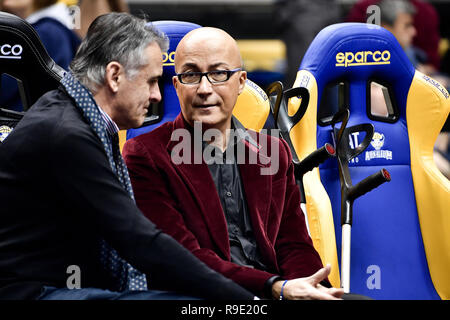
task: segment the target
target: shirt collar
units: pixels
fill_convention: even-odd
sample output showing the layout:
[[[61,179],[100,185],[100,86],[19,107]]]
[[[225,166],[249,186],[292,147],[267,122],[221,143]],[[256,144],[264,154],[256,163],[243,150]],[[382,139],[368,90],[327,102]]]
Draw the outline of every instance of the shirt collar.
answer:
[[[112,136],[118,133],[119,132],[119,128],[117,125],[103,109],[98,106],[97,106],[105,123],[105,127],[107,132]]]
[[[258,150],[260,149],[260,145],[253,139],[239,120],[233,115],[232,114],[231,125],[231,130],[233,130],[233,134],[232,139],[229,140],[228,144],[224,153],[225,154],[228,149],[233,147],[238,143],[244,143],[248,145],[249,145],[249,147],[257,148],[254,150]],[[208,142],[202,141],[202,146],[204,150],[206,146],[208,146]]]
[[[249,133],[238,119],[234,116],[232,116],[232,126],[235,130],[238,137],[239,137],[238,141],[243,141],[241,142],[247,143],[258,150],[260,149],[260,145],[253,139]]]

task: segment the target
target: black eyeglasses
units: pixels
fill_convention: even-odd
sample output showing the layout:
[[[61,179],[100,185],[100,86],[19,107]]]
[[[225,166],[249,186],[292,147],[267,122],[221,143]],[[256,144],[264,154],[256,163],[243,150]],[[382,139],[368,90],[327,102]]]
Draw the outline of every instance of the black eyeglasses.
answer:
[[[207,76],[206,77],[211,84],[225,82],[236,72],[242,70],[242,68],[237,68],[230,70],[217,70],[206,72],[189,72],[176,74],[180,82],[184,84],[199,84],[203,76]]]

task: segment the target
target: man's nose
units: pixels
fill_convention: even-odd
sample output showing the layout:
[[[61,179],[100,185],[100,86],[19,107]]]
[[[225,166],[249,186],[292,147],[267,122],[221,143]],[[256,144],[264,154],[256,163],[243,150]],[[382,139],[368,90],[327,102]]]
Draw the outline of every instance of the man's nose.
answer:
[[[200,79],[200,83],[198,84],[197,93],[200,94],[208,94],[212,92],[212,85],[207,78],[206,74],[205,76],[204,76]]]
[[[149,99],[151,103],[156,103],[160,101],[161,101],[162,98],[160,90],[159,85],[156,85],[152,87],[151,86]]]

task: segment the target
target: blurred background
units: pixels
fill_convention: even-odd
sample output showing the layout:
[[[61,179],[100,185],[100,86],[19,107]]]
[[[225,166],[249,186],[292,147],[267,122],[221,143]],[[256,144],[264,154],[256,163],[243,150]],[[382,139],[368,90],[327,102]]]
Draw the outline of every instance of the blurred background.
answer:
[[[295,80],[296,74],[304,54],[317,33],[328,25],[341,22],[366,22],[379,24],[392,32],[404,49],[416,69],[436,79],[448,90],[450,89],[450,0],[127,0],[108,1],[125,3],[132,14],[145,16],[150,21],[165,20],[175,20],[191,22],[206,26],[218,27],[225,30],[238,41],[248,78],[264,89],[274,81],[281,81],[285,88],[291,88]],[[434,156],[437,166],[446,177],[450,179],[450,123],[449,118],[437,139],[434,150]],[[378,11],[373,11],[367,10],[370,5],[378,5]]]
[[[248,78],[265,90],[273,81],[281,81],[285,88],[291,88],[295,80],[296,74],[304,54],[317,33],[328,25],[341,22],[366,22],[379,24],[393,33],[407,54],[416,69],[439,81],[448,90],[450,86],[450,0],[0,0],[0,10],[15,14],[27,20],[36,30],[50,55],[56,63],[66,69],[90,24],[98,15],[113,11],[125,11],[145,18],[150,21],[171,20],[191,22],[205,26],[217,27],[226,31],[237,40],[243,58],[244,68],[248,73]],[[3,74],[1,80],[2,93],[0,99],[0,107],[19,111],[23,109],[16,80]],[[440,169],[450,178],[450,121],[447,122],[436,143],[435,160],[441,162]],[[374,11],[372,4],[377,6]]]
[[[249,78],[265,89],[267,85],[277,80],[282,81],[285,87],[291,87],[295,79],[295,75],[302,58],[309,45],[319,31],[329,24],[348,21],[365,22],[370,18],[366,12],[367,6],[384,2],[398,2],[398,0],[237,0],[0,0],[0,9],[20,16],[30,22],[36,29],[50,54],[58,64],[66,69],[75,51],[69,52],[59,61],[56,57],[61,51],[61,39],[53,44],[45,38],[54,38],[63,31],[56,31],[54,27],[62,27],[56,23],[48,24],[57,20],[70,29],[81,40],[84,36],[90,23],[99,15],[111,11],[127,11],[151,21],[166,20],[174,20],[191,22],[206,26],[211,26],[223,29],[237,39],[244,61],[244,67],[249,73]],[[405,46],[414,45],[416,63],[420,62],[419,70],[433,76],[450,74],[449,40],[450,36],[450,0],[400,0],[409,3],[414,7],[412,11],[401,7],[394,10],[387,5],[385,12],[398,11],[398,14],[408,14],[414,23],[413,29],[408,26],[408,21],[401,21],[404,30],[400,30],[397,39],[406,37],[412,40]],[[77,40],[71,39],[71,47],[76,48]],[[438,78],[447,87],[446,78]],[[63,6],[69,9],[68,14],[63,12]],[[47,24],[39,23],[46,17]],[[386,23],[382,18],[381,25],[386,27]],[[71,17],[74,23],[70,26]]]
[[[184,0],[127,0],[127,4],[131,13],[139,15],[145,14],[149,20],[178,20],[192,22],[205,26],[212,26],[222,28],[237,39],[243,56],[246,70],[250,73],[249,77],[263,88],[275,80],[280,80],[288,87],[292,86],[296,71],[305,51],[316,34],[325,26],[333,23],[356,20],[362,18],[367,19],[362,8],[369,3],[375,3],[379,1],[337,0]],[[435,10],[436,16],[429,16],[439,37],[437,51],[440,61],[436,66],[441,73],[450,74],[449,42],[450,36],[450,0],[431,0],[429,1],[410,1],[427,3]],[[287,64],[288,51],[293,51],[298,61],[296,66]],[[416,37],[420,36],[421,30],[417,30]]]

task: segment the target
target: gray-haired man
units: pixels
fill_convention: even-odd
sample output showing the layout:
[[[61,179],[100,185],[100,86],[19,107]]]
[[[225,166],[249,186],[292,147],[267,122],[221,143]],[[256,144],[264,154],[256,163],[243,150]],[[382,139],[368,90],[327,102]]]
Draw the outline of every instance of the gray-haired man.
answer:
[[[136,207],[127,171],[120,154],[117,142],[117,130],[141,126],[150,102],[161,100],[157,81],[162,72],[162,53],[167,47],[167,39],[140,19],[127,14],[114,13],[99,17],[92,24],[71,65],[72,73],[67,73],[59,89],[49,92],[39,99],[0,147],[0,255],[0,299],[173,299],[191,296],[219,299],[252,299],[253,295],[207,267],[171,238],[156,228]],[[147,287],[179,292],[149,291]]]

